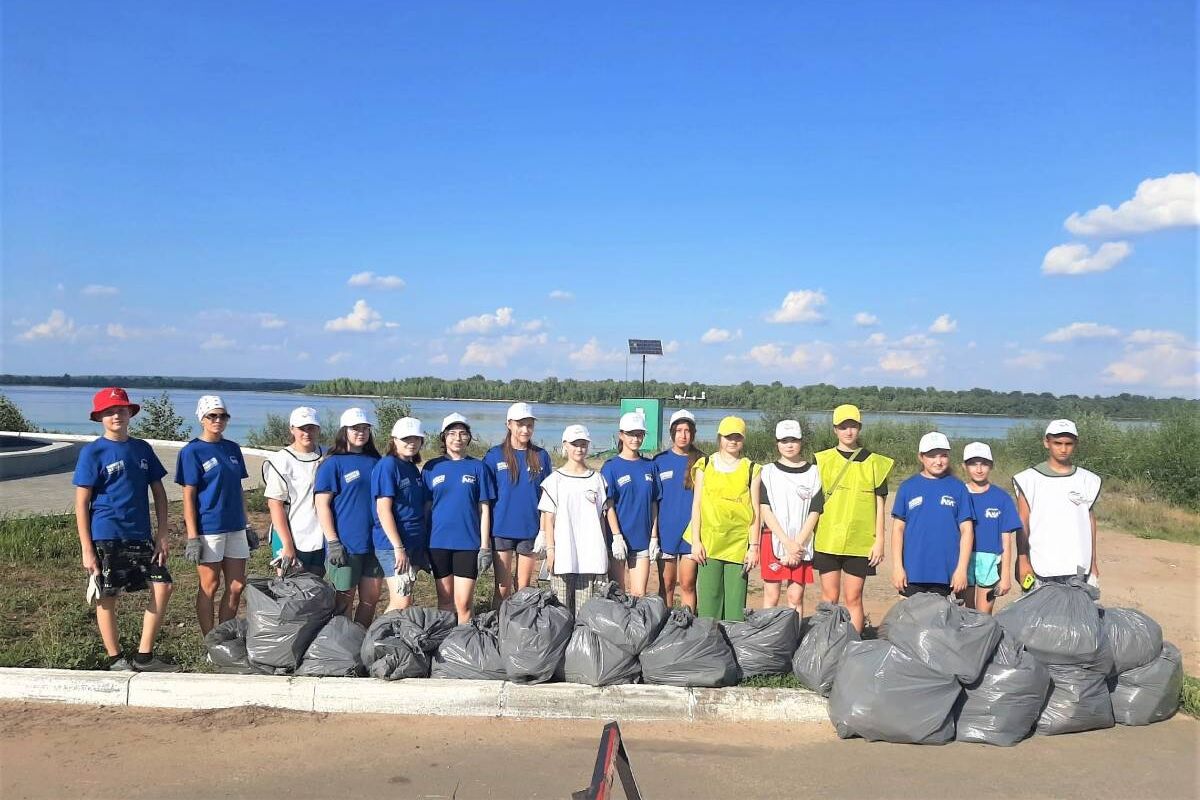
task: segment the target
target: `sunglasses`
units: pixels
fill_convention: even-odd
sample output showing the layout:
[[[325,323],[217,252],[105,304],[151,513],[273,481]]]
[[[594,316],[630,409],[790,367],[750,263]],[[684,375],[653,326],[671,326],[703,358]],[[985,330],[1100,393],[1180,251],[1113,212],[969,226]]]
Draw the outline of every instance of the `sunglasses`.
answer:
[[[229,413],[211,413],[205,415],[204,419],[210,422],[214,422],[225,421],[231,418]]]

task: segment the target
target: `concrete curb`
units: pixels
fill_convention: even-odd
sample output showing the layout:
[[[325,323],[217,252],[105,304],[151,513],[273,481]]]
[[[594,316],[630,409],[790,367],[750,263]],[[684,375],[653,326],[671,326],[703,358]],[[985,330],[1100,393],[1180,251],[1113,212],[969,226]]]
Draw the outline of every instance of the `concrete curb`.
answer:
[[[562,683],[525,685],[507,682],[422,679],[387,682],[373,679],[288,677],[256,675],[122,673],[42,669],[0,668],[0,700],[181,709],[215,709],[250,705],[311,712],[548,719],[615,719],[632,721],[815,722],[827,720],[826,701],[808,690],[751,688],[697,689],[637,684],[601,687]]]

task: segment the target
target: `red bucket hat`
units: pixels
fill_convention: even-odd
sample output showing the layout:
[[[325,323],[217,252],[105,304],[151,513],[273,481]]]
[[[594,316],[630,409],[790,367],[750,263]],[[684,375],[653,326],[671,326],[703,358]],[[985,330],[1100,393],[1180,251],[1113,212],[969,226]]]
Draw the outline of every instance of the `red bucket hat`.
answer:
[[[98,415],[112,407],[124,406],[129,408],[131,417],[140,411],[140,405],[130,402],[127,391],[118,387],[109,387],[100,390],[93,396],[93,406],[90,417],[93,421],[98,421]]]

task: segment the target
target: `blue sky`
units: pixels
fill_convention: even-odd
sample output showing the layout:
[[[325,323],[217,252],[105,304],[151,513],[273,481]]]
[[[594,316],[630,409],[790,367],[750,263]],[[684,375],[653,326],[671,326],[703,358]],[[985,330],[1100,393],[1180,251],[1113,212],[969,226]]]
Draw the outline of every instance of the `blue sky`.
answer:
[[[894,385],[1195,396],[1197,392],[1197,236],[1196,21],[1193,3],[756,3],[562,4],[84,3],[8,3],[3,22],[3,286],[0,369],[21,373],[130,373],[288,377],[443,375],[624,377],[626,337],[663,338],[670,352],[647,370],[660,379]]]

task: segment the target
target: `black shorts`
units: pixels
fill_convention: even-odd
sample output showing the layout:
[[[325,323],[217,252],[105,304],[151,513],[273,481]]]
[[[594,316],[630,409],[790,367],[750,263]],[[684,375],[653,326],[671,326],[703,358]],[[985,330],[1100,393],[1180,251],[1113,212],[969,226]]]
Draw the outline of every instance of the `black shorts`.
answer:
[[[868,557],[864,556],[839,555],[820,552],[814,552],[812,563],[814,569],[819,573],[843,571],[855,577],[864,578],[876,575],[876,568],[870,565]]]
[[[113,597],[123,592],[135,592],[145,590],[150,582],[169,584],[173,582],[167,567],[153,562],[154,544],[150,541],[133,541],[108,540],[93,542],[101,570],[100,583],[102,596]]]
[[[430,548],[429,552],[433,576],[438,579],[451,576],[475,580],[478,576],[478,558],[479,550],[457,550],[437,548]]]
[[[917,594],[924,593],[932,593],[944,596],[948,596],[952,593],[950,584],[928,583],[914,583],[910,582],[900,593],[903,597],[911,597]]]
[[[532,555],[535,538],[523,539],[512,539],[493,535],[492,540],[492,546],[493,552],[507,552],[514,551],[521,555]]]

